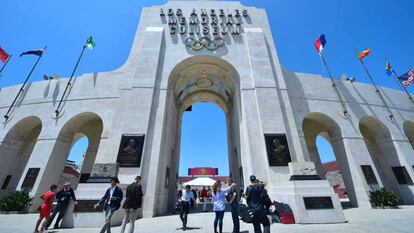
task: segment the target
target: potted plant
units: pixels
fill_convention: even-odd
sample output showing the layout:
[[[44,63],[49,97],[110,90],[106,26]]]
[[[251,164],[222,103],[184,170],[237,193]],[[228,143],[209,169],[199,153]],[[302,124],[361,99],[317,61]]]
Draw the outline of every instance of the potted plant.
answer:
[[[16,214],[27,213],[27,210],[31,205],[32,198],[29,195],[29,191],[27,190],[19,190],[21,191],[16,191],[12,192],[5,196],[0,199],[0,209],[1,213],[6,214]]]

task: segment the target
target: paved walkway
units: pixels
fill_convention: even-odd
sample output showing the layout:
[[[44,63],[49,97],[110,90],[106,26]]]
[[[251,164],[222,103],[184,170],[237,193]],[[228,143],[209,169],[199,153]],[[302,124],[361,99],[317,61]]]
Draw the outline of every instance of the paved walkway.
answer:
[[[279,233],[290,233],[294,232],[303,233],[368,233],[372,232],[377,233],[410,233],[414,232],[414,206],[404,206],[400,209],[388,209],[384,210],[372,209],[348,209],[344,212],[349,223],[339,224],[297,224],[291,225],[273,224],[270,232]],[[183,232],[179,229],[180,223],[178,216],[167,216],[150,219],[141,219],[136,221],[136,226],[135,233],[170,233]],[[25,215],[0,215],[0,232],[25,233],[31,233],[37,217],[34,213]],[[190,214],[189,219],[189,226],[193,228],[188,231],[190,233],[213,233],[212,225],[214,217],[214,213],[199,213],[197,214]],[[61,233],[98,233],[99,229],[77,229],[51,230],[48,232]],[[226,212],[224,220],[224,232],[229,233],[232,231],[232,227],[231,214]],[[241,229],[243,233],[253,233],[253,227],[249,224],[241,223]],[[111,232],[118,233],[121,229],[116,226]]]

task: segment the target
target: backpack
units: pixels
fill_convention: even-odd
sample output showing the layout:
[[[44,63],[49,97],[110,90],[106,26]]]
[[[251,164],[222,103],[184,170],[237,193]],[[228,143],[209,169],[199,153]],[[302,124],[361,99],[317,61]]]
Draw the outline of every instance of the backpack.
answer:
[[[239,210],[239,215],[242,221],[246,223],[252,223],[253,221],[254,214],[253,213],[246,205],[240,205]]]

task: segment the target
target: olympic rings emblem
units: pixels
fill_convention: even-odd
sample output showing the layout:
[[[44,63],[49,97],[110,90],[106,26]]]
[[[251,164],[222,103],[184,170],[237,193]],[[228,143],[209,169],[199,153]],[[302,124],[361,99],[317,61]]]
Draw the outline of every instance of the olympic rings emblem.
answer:
[[[212,40],[209,37],[205,36],[203,37],[202,37],[197,40],[193,37],[188,37],[184,39],[184,44],[192,49],[192,50],[197,51],[201,50],[204,48],[205,48],[210,51],[213,51],[225,45],[224,39],[221,37],[217,37]]]

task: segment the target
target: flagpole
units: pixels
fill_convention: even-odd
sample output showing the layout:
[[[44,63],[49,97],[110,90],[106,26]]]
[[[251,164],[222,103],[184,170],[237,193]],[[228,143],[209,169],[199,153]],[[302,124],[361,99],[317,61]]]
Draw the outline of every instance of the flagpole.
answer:
[[[398,76],[395,71],[393,67],[392,69],[392,73],[397,81],[403,89],[407,95],[409,99],[410,99],[413,104],[414,104],[414,100],[411,95],[408,91],[407,89],[402,83],[399,79]],[[386,57],[385,59],[388,64],[389,62],[387,58]]]
[[[13,55],[9,55],[9,56],[4,64],[0,70],[0,75],[8,63],[12,56]]]
[[[80,54],[76,64],[73,70],[69,80],[64,91],[62,96],[57,107],[55,111],[56,117],[58,116],[60,112],[59,110],[62,102],[69,87],[72,85],[71,82],[73,78],[74,74],[75,73],[79,63],[81,59],[86,48],[86,46],[83,46],[83,48]]]
[[[319,53],[322,59],[324,65],[328,73],[330,80],[331,80],[333,89],[334,89],[341,104],[344,116],[346,117],[348,116],[348,112],[346,108],[345,104],[341,95],[335,83],[328,66],[325,59],[324,58],[323,54],[321,52]]]
[[[386,103],[379,89],[375,83],[373,79],[365,65],[362,59],[358,59],[362,65],[373,86],[375,87],[375,91],[378,95],[386,108],[389,113],[389,116],[392,121],[394,118],[393,114]]]
[[[12,103],[7,112],[4,116],[5,120],[7,121],[9,117],[9,114],[18,98],[20,95],[20,94],[24,92],[24,88],[29,79],[35,68],[39,62],[43,55],[47,47],[48,46],[45,46],[42,53],[37,59],[28,75],[27,76],[18,93]]]

